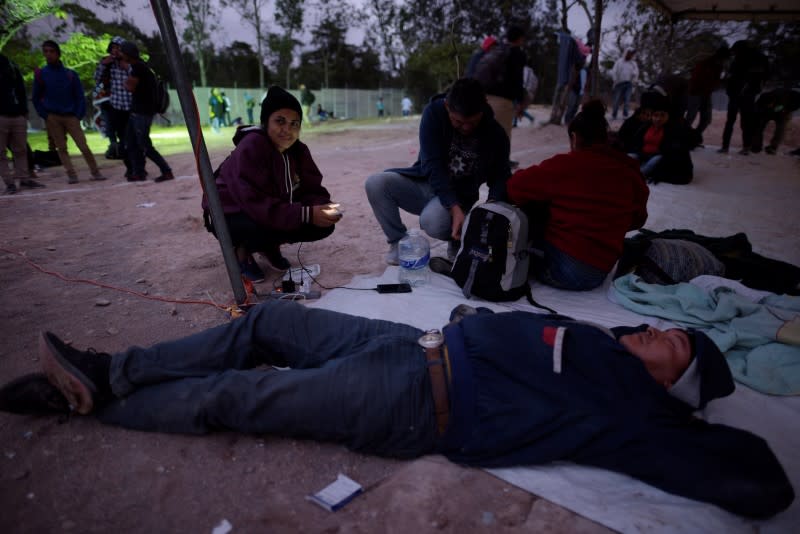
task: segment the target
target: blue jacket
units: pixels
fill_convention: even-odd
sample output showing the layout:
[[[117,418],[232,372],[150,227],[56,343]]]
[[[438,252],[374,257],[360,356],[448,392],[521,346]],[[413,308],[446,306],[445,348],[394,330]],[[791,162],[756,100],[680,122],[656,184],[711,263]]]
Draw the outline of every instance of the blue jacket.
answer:
[[[74,70],[66,68],[60,62],[54,66],[48,64],[35,72],[32,95],[33,103],[37,113],[45,120],[50,112],[63,115],[73,115],[79,119],[83,118],[86,112],[86,97],[79,76]]]
[[[441,452],[455,462],[486,467],[500,467],[539,464],[560,460],[621,472],[668,492],[711,503],[743,516],[766,517],[787,507],[794,498],[793,490],[778,460],[761,438],[742,430],[694,419],[691,406],[672,396],[648,372],[643,363],[617,342],[616,337],[633,329],[616,329],[612,331],[562,317],[519,312],[471,315],[444,330],[452,374],[450,422]],[[713,380],[718,391],[733,391],[731,373],[715,373]],[[559,328],[564,330],[559,352]]]
[[[495,121],[492,109],[486,104],[481,121],[474,134],[477,138],[480,155],[473,175],[452,180],[449,169],[450,157],[449,153],[454,131],[444,104],[445,95],[441,94],[434,97],[424,109],[419,130],[420,144],[419,157],[412,167],[387,169],[409,177],[428,180],[445,208],[458,204],[466,211],[477,201],[479,194],[479,187],[484,182],[489,185],[489,200],[506,200],[505,184],[510,175],[509,158],[510,148],[509,139],[500,125]]]

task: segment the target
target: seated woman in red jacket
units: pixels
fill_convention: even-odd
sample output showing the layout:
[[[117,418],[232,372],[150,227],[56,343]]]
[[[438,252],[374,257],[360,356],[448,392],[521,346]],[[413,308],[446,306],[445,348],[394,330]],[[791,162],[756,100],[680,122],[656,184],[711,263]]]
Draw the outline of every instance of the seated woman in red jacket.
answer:
[[[236,147],[216,172],[216,185],[242,274],[253,282],[263,281],[264,274],[251,254],[259,251],[272,268],[285,271],[291,265],[280,253],[280,244],[320,240],[330,235],[340,216],[328,209],[331,200],[328,191],[321,184],[322,176],[311,156],[308,147],[298,140],[302,118],[302,108],[296,98],[281,88],[272,86],[262,104],[260,126],[238,128],[233,140]],[[204,194],[203,204],[205,219],[209,221],[207,200]]]
[[[642,227],[647,218],[646,206],[649,192],[639,168],[638,162],[609,146],[604,105],[596,100],[585,104],[582,110],[568,126],[571,152],[557,155],[512,175],[507,184],[508,198],[528,214],[531,234],[536,248],[541,248],[542,256],[532,262],[534,274],[541,282],[559,288],[573,290],[590,290],[600,285],[621,255],[626,232]]]

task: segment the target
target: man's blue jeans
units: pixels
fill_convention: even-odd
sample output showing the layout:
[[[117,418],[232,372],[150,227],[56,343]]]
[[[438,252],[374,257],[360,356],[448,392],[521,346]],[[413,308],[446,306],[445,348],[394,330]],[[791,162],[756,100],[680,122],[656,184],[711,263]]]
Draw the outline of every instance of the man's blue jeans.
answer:
[[[616,119],[617,117],[620,100],[624,100],[623,109],[623,116],[627,117],[629,113],[629,105],[633,86],[632,82],[622,82],[617,84],[613,88],[613,99],[612,118]]]
[[[250,310],[244,317],[182,339],[161,343],[149,348],[133,347],[112,357],[110,383],[116,398],[97,415],[103,422],[141,430],[198,434],[220,429],[338,442],[354,450],[387,456],[413,457],[434,451],[439,441],[425,353],[417,342],[423,331],[407,325],[335,313],[290,302],[269,301]],[[292,368],[286,371],[259,367],[263,364]]]
[[[131,169],[132,175],[139,177],[145,176],[145,158],[150,158],[158,167],[163,174],[171,170],[169,165],[160,154],[153,146],[149,136],[153,116],[135,113],[131,113],[128,122],[126,138],[128,152],[131,165]]]
[[[368,177],[365,184],[366,194],[377,220],[390,244],[398,242],[408,230],[401,220],[400,209],[419,216],[420,228],[431,237],[440,240],[450,240],[452,220],[449,210],[443,206],[426,179],[414,179],[395,172],[381,172]]]

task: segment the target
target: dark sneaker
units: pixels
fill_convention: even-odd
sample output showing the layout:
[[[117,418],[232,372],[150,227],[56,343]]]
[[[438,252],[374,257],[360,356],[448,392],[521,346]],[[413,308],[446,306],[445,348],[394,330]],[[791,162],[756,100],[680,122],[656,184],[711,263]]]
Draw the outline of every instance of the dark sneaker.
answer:
[[[777,149],[771,146],[768,146],[764,149],[765,153],[766,153],[770,155],[775,155],[777,150]]]
[[[451,271],[453,266],[453,262],[446,259],[442,257],[432,257],[429,262],[429,269],[433,272],[438,274],[442,274],[446,276],[451,277]]]
[[[275,245],[274,247],[266,251],[262,251],[261,253],[272,269],[280,271],[286,271],[291,267],[290,262],[280,254],[280,249],[278,245]]]
[[[30,188],[42,188],[46,187],[45,185],[33,179],[24,179],[20,181],[20,185],[21,187]]]
[[[5,195],[9,195],[14,194],[18,192],[18,190],[15,184],[11,184],[6,186],[6,188],[4,192]]]
[[[730,150],[726,147],[723,147],[719,149],[718,148],[717,153],[723,154],[727,154],[729,151]]]
[[[461,245],[461,240],[449,240],[447,250],[447,258],[450,262],[454,261],[459,250]]]
[[[110,401],[113,397],[110,386],[109,377],[111,359],[109,354],[96,352],[92,349],[81,351],[69,346],[51,332],[43,332],[40,338],[39,350],[44,372],[51,384],[55,386],[67,400],[72,410],[82,414],[87,414]]]
[[[738,154],[743,155],[748,155],[750,154],[750,150],[746,148],[742,148],[738,153]]]
[[[107,178],[98,171],[91,176],[90,180],[95,181],[105,181]]]
[[[265,275],[252,256],[251,254],[247,260],[238,262],[241,274],[250,281],[254,283],[264,282]]]
[[[154,182],[158,183],[170,180],[172,180],[175,178],[172,172],[171,171],[167,171],[154,179]]]
[[[12,413],[36,415],[63,414],[68,414],[70,410],[69,403],[62,393],[50,382],[44,373],[32,373],[21,376],[0,388],[0,410]]]
[[[78,177],[75,175],[68,175],[68,184],[77,184],[78,182]]]

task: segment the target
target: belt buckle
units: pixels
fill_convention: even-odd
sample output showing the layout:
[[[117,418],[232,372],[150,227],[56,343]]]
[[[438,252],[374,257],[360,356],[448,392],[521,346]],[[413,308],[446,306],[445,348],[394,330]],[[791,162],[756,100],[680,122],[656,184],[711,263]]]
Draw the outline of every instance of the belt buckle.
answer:
[[[444,339],[442,334],[439,329],[430,329],[425,332],[418,340],[418,342],[423,348],[428,349],[433,349],[441,347]]]

